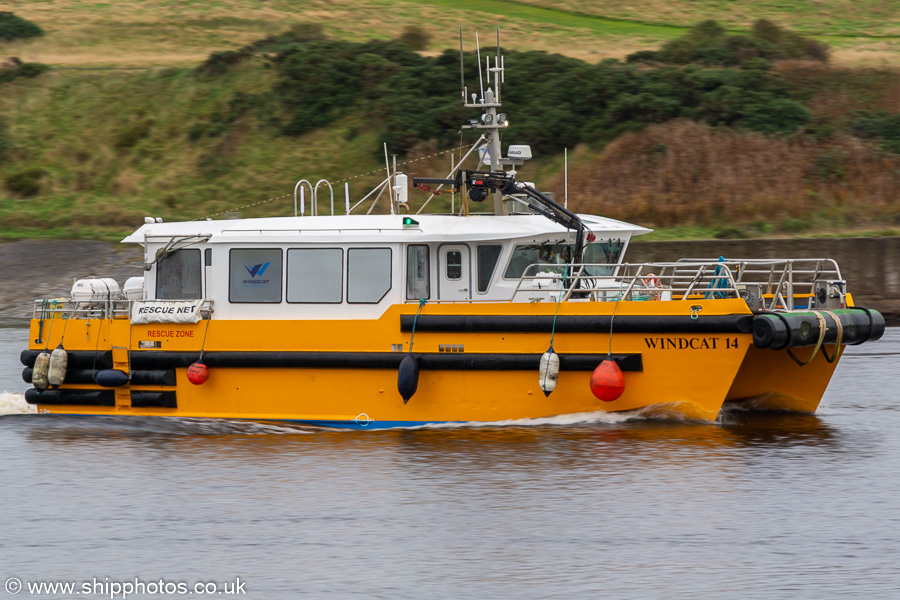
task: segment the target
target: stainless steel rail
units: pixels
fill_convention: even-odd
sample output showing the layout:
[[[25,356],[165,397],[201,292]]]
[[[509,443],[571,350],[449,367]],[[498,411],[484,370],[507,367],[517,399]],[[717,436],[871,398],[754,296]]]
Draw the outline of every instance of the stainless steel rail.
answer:
[[[526,269],[513,292],[511,301],[522,301],[521,294],[531,295],[531,299],[559,299],[558,294],[563,293],[562,300],[619,301],[712,299],[741,297],[746,294],[749,286],[758,286],[762,304],[769,309],[781,308],[791,310],[795,309],[795,298],[812,298],[816,281],[833,281],[842,280],[838,264],[832,259],[754,259],[726,260],[689,258],[671,262],[600,264],[534,264]]]
[[[124,299],[117,299],[106,301],[76,301],[64,298],[56,298],[52,299],[38,299],[33,301],[33,319],[123,319],[130,318],[133,301]],[[204,300],[201,309],[201,317],[208,320],[213,310],[214,300]]]

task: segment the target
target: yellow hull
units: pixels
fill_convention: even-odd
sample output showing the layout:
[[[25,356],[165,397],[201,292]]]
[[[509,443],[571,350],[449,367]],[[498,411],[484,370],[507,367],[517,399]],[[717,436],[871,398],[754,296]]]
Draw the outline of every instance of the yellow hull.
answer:
[[[126,372],[147,355],[192,357],[203,349],[209,359],[209,381],[197,386],[187,380],[187,357],[174,367],[174,385],[139,385],[134,382],[114,390],[115,406],[41,403],[39,394],[34,401],[40,412],[91,415],[140,415],[304,421],[315,424],[373,428],[438,422],[501,421],[586,412],[643,410],[701,420],[715,420],[725,400],[769,396],[782,408],[814,412],[835,367],[820,357],[802,370],[782,351],[756,349],[750,333],[715,331],[715,319],[750,316],[743,299],[604,303],[570,302],[559,305],[558,325],[553,336],[553,349],[565,359],[557,388],[548,398],[540,389],[537,366],[524,368],[549,348],[552,332],[502,326],[473,327],[469,324],[500,318],[549,322],[557,309],[556,304],[428,304],[423,308],[414,337],[413,355],[424,358],[416,394],[405,405],[397,389],[397,363],[409,350],[411,331],[406,331],[417,305],[395,305],[377,320],[310,321],[212,320],[189,325],[132,325],[128,319],[56,320],[54,325],[31,321],[31,351],[62,344],[70,354],[111,351],[113,366]],[[616,401],[604,402],[593,396],[589,384],[592,367],[609,351],[639,366],[625,372],[625,391]],[[178,407],[134,406],[131,392],[174,392]],[[656,317],[680,324],[670,331],[619,331],[619,324],[638,317],[650,323]],[[615,308],[615,336],[594,326],[577,330],[592,317],[608,318]],[[444,317],[460,320],[456,328],[426,327],[427,320]],[[59,390],[100,390],[94,383],[64,383]],[[277,366],[286,355],[310,361],[302,366]],[[215,356],[238,356],[238,363],[216,366]],[[258,355],[277,361],[267,367],[253,363]],[[580,368],[566,369],[566,358],[580,362]],[[250,357],[243,367],[239,357]]]

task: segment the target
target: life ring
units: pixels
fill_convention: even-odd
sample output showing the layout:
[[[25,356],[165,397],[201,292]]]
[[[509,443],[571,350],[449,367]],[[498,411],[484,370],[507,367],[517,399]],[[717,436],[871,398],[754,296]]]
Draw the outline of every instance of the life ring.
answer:
[[[660,283],[658,276],[651,272],[643,276],[642,279],[643,286],[648,290],[650,299],[657,300],[661,298]]]
[[[650,272],[642,278],[643,285],[647,288],[660,288],[660,282],[658,278],[654,273]]]

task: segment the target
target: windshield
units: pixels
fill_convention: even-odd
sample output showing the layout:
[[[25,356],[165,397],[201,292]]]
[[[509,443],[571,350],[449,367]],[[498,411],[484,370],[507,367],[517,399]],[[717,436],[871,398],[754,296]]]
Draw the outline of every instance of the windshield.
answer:
[[[621,240],[607,240],[593,243],[586,246],[583,263],[596,265],[603,264],[615,264],[619,262],[625,243]],[[593,266],[585,268],[585,272],[589,275],[594,276],[608,276],[613,274],[613,267],[604,267]]]
[[[540,264],[563,265],[570,261],[573,251],[571,245],[563,244],[546,243],[544,244],[521,244],[516,246],[513,252],[504,275],[505,278],[520,278],[528,267],[533,264]],[[587,264],[614,264],[618,262],[621,252],[624,247],[624,242],[620,240],[608,240],[589,244],[585,249],[583,262]],[[594,266],[586,268],[586,274],[593,276],[612,275],[613,267],[600,267]],[[563,274],[564,268],[558,267],[550,269]]]
[[[528,267],[533,264],[564,264],[569,261],[572,253],[571,247],[564,244],[557,244],[547,243],[545,244],[529,244],[517,245],[513,252],[504,277],[509,278],[520,278]]]

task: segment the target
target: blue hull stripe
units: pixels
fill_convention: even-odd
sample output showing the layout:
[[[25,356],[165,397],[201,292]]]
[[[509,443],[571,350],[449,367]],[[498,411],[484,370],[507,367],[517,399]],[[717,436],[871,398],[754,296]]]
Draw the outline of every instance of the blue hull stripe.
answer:
[[[376,421],[362,422],[339,420],[289,420],[288,422],[308,425],[322,427],[343,429],[366,430],[398,428],[406,428],[431,424],[454,423],[459,423],[459,421]]]
[[[277,423],[292,423],[326,428],[360,430],[376,430],[396,428],[407,428],[426,425],[432,425],[454,423],[462,423],[466,421],[379,421],[359,422],[352,420],[312,420],[290,419],[265,419],[213,417],[181,417],[177,415],[159,415],[159,418],[197,418],[217,420]],[[53,416],[80,417],[155,417],[155,415],[126,415],[104,414],[82,414],[68,413],[62,414],[58,413]]]

